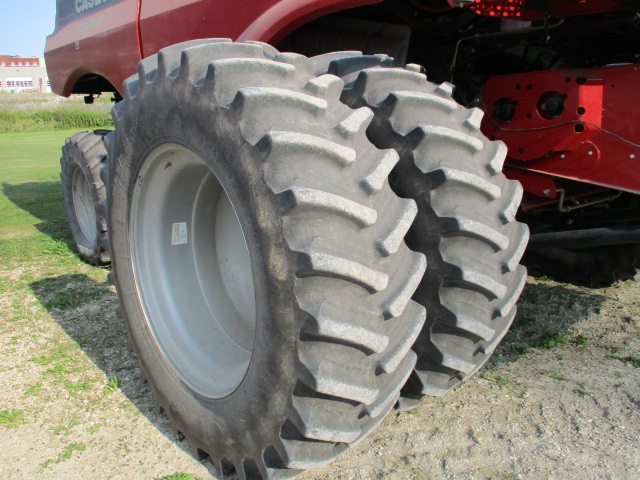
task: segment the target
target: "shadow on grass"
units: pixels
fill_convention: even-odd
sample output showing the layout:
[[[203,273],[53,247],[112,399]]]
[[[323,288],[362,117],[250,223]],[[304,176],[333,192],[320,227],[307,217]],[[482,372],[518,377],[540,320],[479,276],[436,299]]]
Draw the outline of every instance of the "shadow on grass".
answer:
[[[43,182],[15,183],[2,182],[2,189],[5,196],[18,207],[34,217],[40,221],[33,224],[36,229],[56,242],[62,242],[68,245],[70,251],[80,258],[68,225],[61,188],[60,181],[47,181]]]
[[[116,313],[119,301],[107,282],[98,283],[84,274],[72,274],[48,278],[31,283],[30,287],[38,299],[52,317],[110,381],[117,376],[121,392],[128,398],[141,414],[147,418],[151,424],[177,446],[189,454],[189,445],[176,436],[166,416],[156,413],[151,388],[142,378],[139,372],[137,356],[128,347],[127,330],[123,320]]]

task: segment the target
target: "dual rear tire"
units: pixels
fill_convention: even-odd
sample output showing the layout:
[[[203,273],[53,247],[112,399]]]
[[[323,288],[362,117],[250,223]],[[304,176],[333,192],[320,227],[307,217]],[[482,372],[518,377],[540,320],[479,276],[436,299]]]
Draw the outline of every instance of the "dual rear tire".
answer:
[[[88,263],[99,266],[106,265],[111,261],[106,246],[107,226],[105,205],[107,193],[100,174],[102,169],[108,164],[108,155],[104,140],[109,131],[105,130],[90,131],[80,132],[66,139],[65,145],[62,149],[61,166],[61,180],[64,202],[71,233],[79,255]]]
[[[377,426],[395,404],[410,408],[425,394],[441,394],[480,368],[510,324],[525,273],[517,263],[526,243],[526,229],[512,218],[519,202],[518,186],[499,173],[505,150],[478,133],[479,111],[462,109],[422,75],[392,68],[358,72],[357,81],[339,77],[340,55],[309,59],[260,44],[207,40],[172,46],[139,63],[139,74],[124,82],[124,101],[114,107],[115,132],[110,153],[109,186],[109,238],[114,282],[132,342],[158,404],[200,458],[209,458],[221,477],[235,472],[241,478],[287,478],[330,461]],[[398,107],[405,100],[422,108]],[[437,119],[425,126],[424,118]]]
[[[416,213],[414,200],[397,198],[387,183],[388,165],[397,162],[396,151],[376,149],[366,138],[366,128],[372,117],[370,109],[352,110],[338,100],[344,83],[333,75],[314,76],[311,63],[298,58],[291,64],[272,58],[272,51],[259,45],[214,41],[170,47],[140,63],[140,73],[125,82],[125,100],[114,108],[115,129],[110,170],[109,225],[114,281],[135,351],[160,407],[200,457],[209,457],[221,476],[234,472],[242,478],[283,478],[330,461],[373,429],[393,407],[417,360],[411,347],[425,320],[425,308],[410,300],[425,270],[424,255],[409,250],[402,240]],[[402,222],[389,213],[402,212]]]

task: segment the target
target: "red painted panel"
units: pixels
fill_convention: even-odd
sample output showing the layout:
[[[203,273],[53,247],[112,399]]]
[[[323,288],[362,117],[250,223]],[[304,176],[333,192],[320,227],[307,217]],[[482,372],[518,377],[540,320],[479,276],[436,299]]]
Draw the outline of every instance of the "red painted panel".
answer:
[[[584,70],[557,70],[493,77],[481,89],[487,112],[483,124],[484,134],[507,143],[510,161],[528,170],[593,184],[640,193],[640,130],[636,123],[638,98],[629,95],[640,83],[640,66],[631,64]],[[545,118],[540,108],[541,99],[550,90],[564,96],[564,109],[558,116]],[[515,114],[510,122],[498,119],[492,112],[495,104],[506,98],[515,103]]]
[[[143,0],[140,22],[144,56],[148,56],[167,46],[189,40],[200,38],[230,38],[236,40],[257,40],[274,44],[287,33],[303,23],[332,12],[360,5],[378,3],[382,0],[254,0],[250,2],[199,0],[169,0],[161,2],[149,0]]]
[[[310,21],[328,14],[349,8],[379,3],[383,0],[307,0],[303,1],[297,0],[281,0],[266,10],[242,32],[238,38],[239,41],[250,40],[257,40],[275,44],[284,38],[288,33]]]
[[[221,37],[244,40],[258,40],[273,42],[301,24],[328,13],[359,5],[376,3],[382,0],[257,0],[240,4],[232,1],[194,0],[122,0],[101,4],[100,8],[76,14],[71,0],[58,0],[59,11],[65,14],[62,22],[59,18],[57,30],[47,39],[46,54],[52,90],[59,94],[68,96],[79,78],[89,73],[95,73],[103,76],[119,89],[126,78],[136,72],[137,61],[144,56],[148,56],[169,45],[198,38]],[[139,20],[140,30],[135,29]]]
[[[57,27],[54,33],[47,38],[45,55],[50,82],[53,91],[59,95],[69,96],[76,81],[86,74],[93,73],[99,74],[108,79],[116,88],[120,89],[123,81],[135,71],[138,60],[138,42],[136,28],[137,0],[121,0],[97,11],[80,17],[76,20]]]
[[[509,142],[511,157],[520,160],[533,160],[541,157],[552,151],[571,150],[597,133],[602,123],[603,78],[589,71],[569,71],[551,70],[493,77],[482,87],[482,99],[489,114],[485,116],[485,130],[498,139]],[[565,97],[563,111],[554,118],[550,118],[540,107],[541,100],[550,96]],[[508,100],[515,104],[515,114],[511,120],[502,120],[492,113],[496,106]],[[584,113],[578,114],[580,108],[584,109]]]
[[[557,195],[557,188],[553,178],[547,175],[545,175],[518,168],[513,168],[507,165],[502,169],[506,177],[512,180],[516,180],[520,182],[524,190],[538,197],[545,198],[555,198]]]

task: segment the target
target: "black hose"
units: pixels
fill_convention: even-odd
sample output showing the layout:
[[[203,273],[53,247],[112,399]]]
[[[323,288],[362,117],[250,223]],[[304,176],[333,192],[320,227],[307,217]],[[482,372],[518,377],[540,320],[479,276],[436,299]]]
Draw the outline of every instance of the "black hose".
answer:
[[[640,227],[620,227],[618,228],[599,228],[546,233],[532,234],[529,241],[528,248],[534,250],[549,248],[584,248],[608,245],[629,244],[640,244]]]

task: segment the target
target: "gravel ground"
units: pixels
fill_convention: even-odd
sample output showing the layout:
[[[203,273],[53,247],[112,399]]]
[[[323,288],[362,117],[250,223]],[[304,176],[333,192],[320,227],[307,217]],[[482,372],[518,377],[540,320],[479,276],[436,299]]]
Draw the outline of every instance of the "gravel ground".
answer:
[[[514,325],[490,362],[480,373],[442,398],[432,398],[411,412],[393,412],[373,434],[329,466],[302,475],[304,480],[377,479],[640,479],[640,281],[627,282],[605,289],[587,289],[542,279],[529,278]],[[0,267],[0,348],[0,477],[11,479],[156,479],[182,472],[204,480],[213,478],[207,469],[188,454],[188,443],[177,440],[165,418],[154,413],[152,392],[138,377],[135,356],[127,350],[125,329],[115,317],[116,296],[105,282],[106,271],[82,266],[76,274],[58,275]]]

